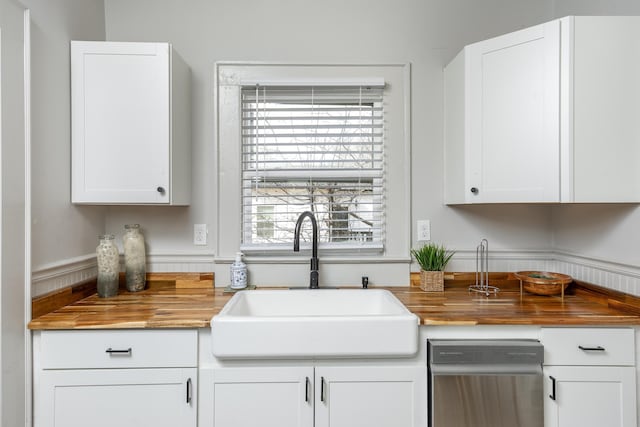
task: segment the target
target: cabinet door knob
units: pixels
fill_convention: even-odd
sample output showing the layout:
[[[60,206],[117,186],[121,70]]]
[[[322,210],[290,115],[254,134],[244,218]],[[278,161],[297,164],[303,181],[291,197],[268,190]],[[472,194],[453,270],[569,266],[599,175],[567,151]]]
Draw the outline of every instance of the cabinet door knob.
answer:
[[[158,186],[156,190],[157,190],[157,192],[161,194],[165,194],[165,190],[166,191],[164,187],[160,186]]]
[[[476,194],[478,194],[479,191],[477,187],[473,187],[470,189],[471,193]]]

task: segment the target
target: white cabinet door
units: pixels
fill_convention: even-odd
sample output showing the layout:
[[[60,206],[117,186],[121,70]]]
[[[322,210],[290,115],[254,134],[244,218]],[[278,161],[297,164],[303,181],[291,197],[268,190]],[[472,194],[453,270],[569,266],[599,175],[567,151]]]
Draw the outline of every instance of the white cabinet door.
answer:
[[[640,170],[638,166],[640,122],[636,119],[640,111],[640,56],[632,54],[640,47],[640,17],[625,16],[599,17],[567,17],[466,46],[445,68],[444,78],[445,96],[445,184],[444,199],[446,204],[538,202],[583,203],[626,203],[640,201]]]
[[[159,427],[196,427],[197,401],[197,367],[186,369],[121,369],[99,370],[47,370],[42,372],[36,390],[34,427],[129,427],[150,426]]]
[[[173,81],[174,75],[189,75],[185,67],[174,66],[176,56],[168,43],[89,42],[73,41],[71,45],[72,96],[72,199],[73,203],[122,204],[169,204],[182,201],[184,195],[172,193],[181,190],[185,164],[187,156],[184,152],[190,141],[173,141],[174,134],[185,126],[172,123],[174,98],[181,99],[189,88],[183,86],[176,90]]]
[[[426,425],[426,389],[426,368],[411,366],[375,366],[361,367],[346,366],[342,367],[316,367],[315,377],[316,407],[316,427],[414,427]]]
[[[567,169],[566,202],[640,202],[640,144],[638,144],[640,132],[640,51],[640,16],[582,16],[563,19],[563,34],[573,35],[565,45],[570,45],[571,53],[563,56],[568,64],[566,80],[570,81],[572,85],[565,85],[566,110],[561,116],[568,124],[562,127],[566,130],[566,148],[574,162]]]
[[[466,48],[468,81],[468,113],[467,182],[468,200],[473,203],[502,202],[559,202],[560,159],[559,155],[560,57],[560,21],[553,21],[471,45]]]
[[[313,367],[242,367],[240,368],[221,368],[213,370],[214,427],[313,427]]]
[[[545,427],[636,427],[636,383],[635,378],[636,372],[634,367],[568,366],[552,366],[544,368],[545,376]]]

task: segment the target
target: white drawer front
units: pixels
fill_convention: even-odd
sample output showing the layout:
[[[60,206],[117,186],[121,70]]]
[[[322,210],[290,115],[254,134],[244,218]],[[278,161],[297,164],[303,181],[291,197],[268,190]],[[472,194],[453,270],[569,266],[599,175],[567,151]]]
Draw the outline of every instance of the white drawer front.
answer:
[[[634,330],[629,328],[541,328],[541,341],[545,349],[544,365],[596,365],[635,366],[635,349]]]
[[[42,369],[63,369],[161,367],[197,367],[197,330],[70,330],[68,331],[41,331]]]

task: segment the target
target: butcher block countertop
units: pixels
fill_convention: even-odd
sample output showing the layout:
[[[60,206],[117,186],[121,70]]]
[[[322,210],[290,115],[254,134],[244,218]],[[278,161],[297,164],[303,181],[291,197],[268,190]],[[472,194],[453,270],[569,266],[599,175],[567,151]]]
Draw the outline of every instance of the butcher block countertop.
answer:
[[[518,281],[509,273],[492,273],[490,284],[500,287],[501,291],[495,296],[485,297],[468,292],[468,286],[472,281],[472,273],[447,273],[444,293],[426,293],[416,286],[416,275],[412,274],[412,287],[387,287],[410,311],[417,315],[422,325],[640,325],[640,298],[586,283],[574,282],[569,286],[563,300],[558,296],[541,296],[525,293],[521,296]],[[27,326],[33,330],[167,328],[208,328],[211,317],[219,312],[232,295],[223,289],[213,287],[213,274],[150,274],[146,290],[131,294],[122,288],[115,298],[99,298],[95,293],[95,282],[86,284],[34,299],[33,306],[34,319]]]

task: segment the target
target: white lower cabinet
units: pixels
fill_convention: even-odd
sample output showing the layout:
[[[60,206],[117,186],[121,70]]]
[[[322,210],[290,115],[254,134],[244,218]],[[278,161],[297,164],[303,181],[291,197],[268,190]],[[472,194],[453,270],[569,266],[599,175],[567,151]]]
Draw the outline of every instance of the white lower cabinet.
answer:
[[[313,380],[313,367],[241,367],[239,368],[224,368],[214,369],[213,407],[214,427],[247,427],[251,426],[272,427],[313,427],[313,406],[311,381]]]
[[[218,368],[214,370],[214,427],[251,427],[259,425],[263,427],[312,427],[389,427],[422,427],[426,425],[426,411],[420,410],[426,406],[426,367],[410,366],[321,366],[317,365],[298,367],[258,367]]]
[[[635,374],[635,367],[558,366],[545,367],[545,427],[636,427]]]
[[[195,390],[197,390],[197,368],[183,369],[57,370],[43,372],[38,395],[42,397],[36,418],[36,426],[41,427],[127,427],[150,426],[159,427],[196,426]]]
[[[198,376],[197,357],[197,330],[131,330],[123,331],[103,330],[98,331],[43,331],[34,333],[34,427],[110,427],[114,426],[125,427],[152,426],[157,427],[197,427]]]
[[[357,367],[342,366],[338,367],[316,367],[315,372],[316,405],[315,409],[316,427],[414,427],[426,425],[425,420],[426,411],[421,411],[426,405],[426,368],[410,366],[363,366]]]
[[[544,385],[545,389],[545,427],[637,427],[636,402],[636,379],[634,330],[622,328],[542,328],[541,341],[545,347]]]

